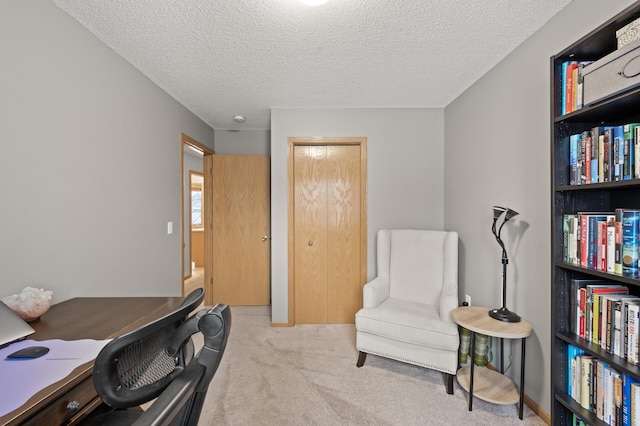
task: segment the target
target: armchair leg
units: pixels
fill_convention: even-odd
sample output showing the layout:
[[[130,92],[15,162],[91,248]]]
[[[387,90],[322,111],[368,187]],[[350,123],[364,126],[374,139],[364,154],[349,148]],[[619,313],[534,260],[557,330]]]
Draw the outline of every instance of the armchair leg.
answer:
[[[452,374],[445,373],[446,377],[446,390],[447,394],[453,395],[454,391],[453,381],[454,379],[454,375]]]
[[[359,356],[357,362],[357,367],[360,367],[364,365],[367,353],[360,351],[359,352]]]

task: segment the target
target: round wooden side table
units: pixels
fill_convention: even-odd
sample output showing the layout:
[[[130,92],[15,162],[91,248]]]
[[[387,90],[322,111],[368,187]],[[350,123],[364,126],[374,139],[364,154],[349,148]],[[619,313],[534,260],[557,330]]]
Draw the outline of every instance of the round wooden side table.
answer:
[[[469,393],[469,411],[472,411],[472,405],[474,396],[486,401],[497,404],[508,405],[519,403],[519,418],[523,420],[523,409],[525,374],[525,340],[531,334],[532,328],[530,323],[522,318],[520,322],[511,323],[497,320],[488,316],[489,308],[474,306],[469,307],[458,307],[452,311],[452,317],[457,324],[471,331],[470,367],[464,367],[459,369],[456,376],[461,387]],[[473,355],[475,351],[475,343],[476,333],[501,338],[501,365],[500,372],[487,368],[482,368],[476,373],[474,368]],[[503,339],[518,339],[522,341],[520,391],[512,380],[504,375],[503,350]]]

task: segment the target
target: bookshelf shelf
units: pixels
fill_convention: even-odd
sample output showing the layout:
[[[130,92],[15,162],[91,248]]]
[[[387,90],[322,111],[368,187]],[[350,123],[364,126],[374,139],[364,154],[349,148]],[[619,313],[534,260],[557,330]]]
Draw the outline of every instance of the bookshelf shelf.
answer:
[[[589,411],[583,408],[574,400],[566,393],[561,393],[555,392],[555,401],[564,406],[568,410],[575,413],[586,422],[590,425],[597,426],[608,426],[608,424],[599,419]]]
[[[635,88],[626,93],[610,98],[592,106],[586,106],[576,111],[561,116],[557,116],[554,120],[556,124],[587,123],[598,123],[602,125],[613,125],[628,121],[633,115],[632,109],[640,102],[640,88]]]
[[[591,131],[594,127],[622,126],[628,123],[640,123],[640,86],[632,87],[602,101],[562,115],[563,107],[563,63],[570,61],[595,61],[617,50],[616,31],[640,17],[640,1],[628,8],[551,58],[551,168],[552,172],[551,197],[551,217],[552,259],[551,284],[551,380],[552,384],[551,425],[572,425],[576,417],[582,419],[587,425],[608,425],[595,413],[595,398],[591,401],[593,410],[585,408],[584,401],[576,401],[570,394],[572,364],[568,356],[575,348],[585,354],[635,380],[640,380],[640,366],[627,361],[625,355],[617,356],[605,350],[600,343],[596,343],[578,333],[576,325],[575,298],[573,283],[577,280],[598,280],[628,287],[629,294],[640,297],[640,279],[632,277],[579,266],[568,253],[567,226],[566,217],[592,212],[612,212],[618,209],[629,209],[640,210],[640,178],[603,181],[602,176],[594,183],[569,184],[580,179],[580,174],[572,174],[570,163],[571,136]]]
[[[626,374],[636,376],[640,376],[640,367],[630,364],[623,358],[614,355],[603,350],[600,346],[586,340],[572,333],[564,333],[558,332],[555,337],[562,340],[566,343],[582,348],[589,354],[598,358],[612,365],[616,365],[618,370]]]
[[[629,284],[635,286],[640,286],[640,280],[636,278],[628,277],[621,275],[610,273],[594,270],[560,262],[556,262],[555,267],[563,269],[568,270],[579,272],[586,274],[592,277],[602,278],[607,280],[625,284]]]
[[[605,182],[589,184],[579,185],[566,185],[558,186],[554,189],[558,192],[583,191],[596,191],[605,189],[611,191],[619,189],[622,190],[626,190],[630,188],[638,189],[638,185],[640,184],[640,179],[632,179],[630,180],[619,181],[613,182]]]

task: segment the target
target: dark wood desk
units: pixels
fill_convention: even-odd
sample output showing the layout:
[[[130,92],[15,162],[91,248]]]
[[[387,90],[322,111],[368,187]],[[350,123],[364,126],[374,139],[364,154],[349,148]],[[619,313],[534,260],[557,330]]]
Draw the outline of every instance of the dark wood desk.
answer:
[[[36,340],[59,339],[67,340],[90,339],[102,340],[114,338],[160,317],[176,309],[184,299],[178,297],[132,297],[128,298],[75,298],[52,306],[49,311],[38,320],[30,323],[36,332],[28,338]],[[44,425],[75,424],[102,403],[94,388],[92,378],[93,361],[77,368],[66,378],[40,391],[28,400],[23,406],[0,418],[0,425]]]

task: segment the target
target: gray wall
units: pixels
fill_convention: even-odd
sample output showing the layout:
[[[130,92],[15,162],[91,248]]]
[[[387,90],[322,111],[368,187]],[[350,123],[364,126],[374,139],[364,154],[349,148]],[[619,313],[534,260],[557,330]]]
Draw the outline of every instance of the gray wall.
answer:
[[[445,227],[460,233],[460,295],[471,294],[473,304],[492,307],[501,305],[501,274],[500,249],[491,233],[492,205],[504,205],[519,211],[520,215],[503,230],[510,257],[508,274],[507,306],[531,322],[534,332],[527,342],[526,393],[549,413],[550,407],[550,249],[550,57],[574,42],[632,3],[628,1],[604,2],[597,0],[574,0],[554,18],[445,109]],[[520,372],[518,345],[514,347],[512,371]]]
[[[48,0],[3,0],[0,4],[0,54],[0,192],[3,201],[0,210],[0,297],[17,292],[27,285],[53,289],[55,303],[76,296],[181,295],[180,234],[180,132],[185,133],[203,143],[213,145],[214,131],[198,119]],[[174,233],[167,236],[167,224],[173,221]]]
[[[222,154],[247,155],[270,155],[270,134],[269,130],[215,130],[215,154]]]
[[[381,228],[417,228],[442,229],[444,220],[443,196],[444,182],[444,120],[443,109],[378,108],[374,109],[273,109],[271,115],[271,194],[272,254],[272,321],[277,323],[288,322],[288,268],[287,253],[288,223],[287,138],[291,136],[367,137],[367,164],[368,272],[369,279],[375,277],[375,232]]]

